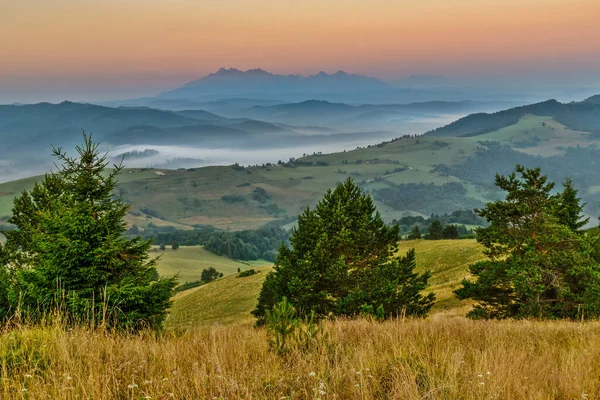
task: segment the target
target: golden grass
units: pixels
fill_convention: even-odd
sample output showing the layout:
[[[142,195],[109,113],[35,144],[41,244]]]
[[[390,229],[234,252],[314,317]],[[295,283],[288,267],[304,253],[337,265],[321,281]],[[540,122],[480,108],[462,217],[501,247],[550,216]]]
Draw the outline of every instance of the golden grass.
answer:
[[[468,266],[478,261],[486,259],[482,252],[483,248],[475,239],[465,239],[463,240],[415,240],[399,242],[399,253],[404,254],[411,248],[415,249],[417,265],[417,271],[422,272],[428,269],[432,274],[429,282],[430,286],[425,291],[432,291],[436,293],[436,301],[431,313],[447,312],[463,315],[469,311],[470,302],[460,302],[452,292],[459,287],[462,280],[469,277]]]
[[[217,255],[205,249],[201,246],[182,246],[176,250],[172,250],[169,244],[164,251],[160,251],[158,246],[154,246],[153,251],[149,254],[153,257],[160,256],[157,267],[159,273],[163,276],[169,277],[178,274],[179,283],[195,281],[200,279],[202,270],[206,268],[213,267],[218,271],[226,275],[237,272],[238,268],[244,270],[256,267],[265,267],[273,263],[265,260],[239,261],[233,260],[227,257]]]
[[[362,320],[339,320],[324,323],[324,335],[318,346],[307,350],[293,350],[286,356],[279,356],[269,350],[264,329],[235,326],[214,326],[161,335],[122,336],[76,329],[71,331],[59,328],[23,328],[0,334],[0,398],[5,399],[172,399],[513,399],[591,399],[600,397],[600,323],[515,321],[475,322],[460,318],[444,318],[436,320],[399,320],[379,323]]]
[[[208,325],[237,324],[252,325],[255,319],[250,313],[256,305],[259,293],[266,275],[270,271],[270,267],[257,269],[258,273],[247,277],[238,278],[237,273],[184,292],[176,297],[170,314],[167,319],[166,324],[168,328],[191,328]]]
[[[259,268],[259,274],[243,278],[236,278],[236,274],[231,275],[197,288],[186,291],[176,296],[171,315],[167,319],[167,327],[187,328],[217,324],[242,324],[251,325],[254,320],[250,313],[256,305],[262,283],[271,267]],[[404,254],[409,248],[416,248],[417,271],[431,270],[430,286],[426,291],[435,291],[437,298],[431,313],[447,315],[464,315],[469,311],[471,303],[458,300],[452,291],[460,286],[461,279],[469,276],[467,269],[468,265],[483,258],[481,246],[474,240],[443,240],[439,241],[414,240],[399,242],[399,253]],[[178,251],[167,250],[159,263],[159,273],[166,275],[172,275],[178,271],[182,271],[180,277],[189,276],[200,273],[200,265],[213,266],[227,274],[235,271],[238,265],[235,261],[209,253],[205,254],[201,247],[181,247]],[[251,261],[252,268],[268,265],[266,261]],[[218,261],[225,262],[222,267],[216,266]],[[243,270],[251,267],[247,265],[242,265]],[[182,260],[175,259],[182,256]]]

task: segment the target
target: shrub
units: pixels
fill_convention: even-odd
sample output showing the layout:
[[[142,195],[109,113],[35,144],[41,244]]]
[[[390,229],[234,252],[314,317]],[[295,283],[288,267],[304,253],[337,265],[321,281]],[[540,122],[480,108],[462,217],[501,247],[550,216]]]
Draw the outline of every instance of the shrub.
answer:
[[[241,271],[237,276],[239,278],[251,276],[258,273],[256,270],[252,269],[248,269],[248,270]]]

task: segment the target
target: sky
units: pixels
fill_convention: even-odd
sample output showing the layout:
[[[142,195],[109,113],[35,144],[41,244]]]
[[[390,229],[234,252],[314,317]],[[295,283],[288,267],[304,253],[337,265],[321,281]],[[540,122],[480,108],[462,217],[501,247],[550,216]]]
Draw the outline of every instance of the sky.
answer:
[[[600,0],[206,0],[0,0],[0,102],[26,102],[46,100],[97,100],[150,96],[215,71],[221,67],[262,68],[275,73],[312,74],[320,71],[333,72],[338,70],[369,75],[393,82],[414,74],[438,74],[458,79],[484,82],[533,81],[583,85],[600,83]]]

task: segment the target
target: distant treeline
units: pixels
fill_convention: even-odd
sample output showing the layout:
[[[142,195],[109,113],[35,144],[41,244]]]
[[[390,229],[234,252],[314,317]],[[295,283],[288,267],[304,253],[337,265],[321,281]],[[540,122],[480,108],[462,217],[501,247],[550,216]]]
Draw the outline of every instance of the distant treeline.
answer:
[[[433,224],[435,229],[439,224],[434,224],[436,220],[444,228],[451,226],[455,226],[458,237],[472,236],[473,232],[464,225],[468,225],[487,226],[486,221],[480,217],[472,210],[461,210],[446,214],[433,214],[428,218],[420,216],[407,216],[403,217],[398,220],[393,220],[392,223],[399,225],[401,236],[407,236],[414,232],[416,226],[425,239],[437,239],[435,234],[433,238],[428,236],[430,229]],[[448,234],[451,228],[447,228],[447,237],[439,237],[442,238],[454,238],[454,232]]]
[[[281,242],[288,242],[288,232],[278,227],[264,227],[259,229],[234,232],[217,231],[216,229],[209,227],[203,229],[183,230],[172,227],[160,227],[150,224],[142,230],[135,226],[129,229],[127,233],[131,236],[140,235],[145,238],[152,238],[155,244],[168,244],[176,242],[180,245],[190,246],[201,245],[206,249],[216,254],[238,260],[251,260],[264,259],[270,261],[276,260]]]
[[[386,188],[374,191],[374,198],[398,210],[413,210],[424,214],[441,213],[448,213],[459,209],[470,208],[475,208],[483,206],[482,202],[468,196],[467,191],[463,184],[456,182],[452,182],[440,185],[417,183],[401,184]]]

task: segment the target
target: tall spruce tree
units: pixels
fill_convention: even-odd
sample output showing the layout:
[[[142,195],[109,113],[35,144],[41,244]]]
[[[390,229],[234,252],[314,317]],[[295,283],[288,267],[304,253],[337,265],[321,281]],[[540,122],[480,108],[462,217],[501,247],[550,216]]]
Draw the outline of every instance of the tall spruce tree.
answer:
[[[416,255],[411,251],[404,257],[395,256],[399,237],[398,226],[388,227],[382,220],[369,195],[364,194],[352,180],[348,179],[334,190],[329,190],[314,209],[307,208],[298,219],[298,226],[290,237],[291,248],[282,244],[278,261],[273,272],[268,275],[262,288],[258,305],[253,313],[258,319],[259,324],[263,322],[267,311],[285,297],[292,303],[300,315],[309,315],[313,310],[317,316],[336,315],[352,316],[364,313],[387,317],[404,313],[408,315],[425,315],[431,307],[435,296],[432,292],[425,296],[420,293],[427,287],[429,273],[418,274],[414,272]]]
[[[19,301],[22,309],[44,313],[54,307],[61,307],[73,322],[99,318],[114,326],[133,328],[143,326],[158,327],[165,317],[176,282],[174,278],[160,278],[156,269],[156,260],[149,257],[150,242],[139,238],[129,239],[124,235],[126,228],[124,218],[130,206],[114,195],[116,179],[122,167],[115,165],[112,170],[107,170],[107,155],[99,152],[97,143],[84,133],[84,145],[77,148],[78,158],[70,158],[59,148],[53,148],[53,153],[60,164],[56,173],[49,174],[29,192],[25,191],[14,200],[13,215],[8,221],[16,226],[17,230],[4,232],[7,238],[5,249],[15,282],[9,289],[12,304]]]
[[[558,196],[558,200],[556,214],[560,223],[569,227],[573,232],[578,232],[589,222],[589,218],[584,218],[583,213],[583,208],[585,207],[585,203],[581,203],[581,200],[578,196],[578,191],[574,187],[571,179],[567,178],[563,184],[563,191]]]
[[[474,318],[534,317],[539,318],[578,318],[583,313],[588,316],[597,316],[600,312],[600,270],[598,262],[593,256],[593,249],[598,246],[594,239],[578,233],[579,209],[579,202],[567,181],[565,188],[567,194],[551,195],[554,185],[538,169],[527,169],[517,164],[516,170],[507,177],[496,175],[496,185],[507,193],[505,199],[486,204],[485,208],[476,211],[481,217],[486,218],[490,226],[477,229],[477,240],[485,246],[485,254],[490,259],[474,264],[469,269],[475,280],[463,280],[462,287],[454,292],[462,299],[470,298],[478,302],[468,316]],[[565,204],[569,204],[569,213],[564,212]]]

